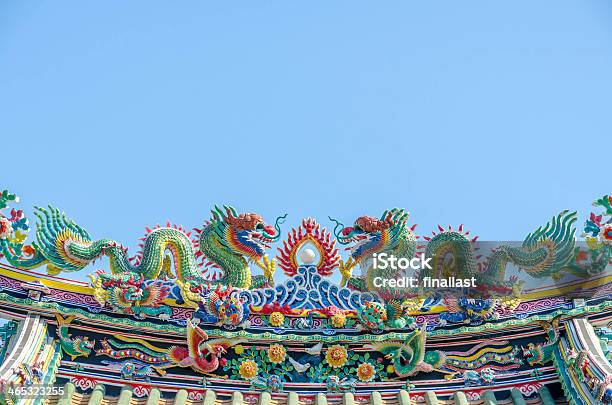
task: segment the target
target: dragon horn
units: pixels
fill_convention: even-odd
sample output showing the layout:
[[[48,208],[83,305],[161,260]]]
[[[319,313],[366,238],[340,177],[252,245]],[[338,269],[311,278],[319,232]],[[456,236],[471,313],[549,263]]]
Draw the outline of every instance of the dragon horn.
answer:
[[[333,232],[335,236],[339,243],[344,244],[348,244],[348,242],[347,238],[342,235],[341,232],[345,227],[342,223],[335,219],[330,216],[329,215],[328,219],[336,224],[333,230]]]

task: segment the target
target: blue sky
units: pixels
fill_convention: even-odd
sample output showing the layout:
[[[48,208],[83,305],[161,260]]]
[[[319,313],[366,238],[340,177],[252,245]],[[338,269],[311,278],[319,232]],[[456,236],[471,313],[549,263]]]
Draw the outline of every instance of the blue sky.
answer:
[[[2,144],[0,186],[20,194],[23,208],[48,204],[58,205],[95,237],[110,236],[134,248],[145,226],[168,220],[190,227],[199,226],[214,204],[232,204],[242,211],[262,213],[269,221],[287,211],[289,225],[296,225],[302,217],[312,216],[329,226],[328,214],[348,223],[361,214],[380,215],[384,209],[396,206],[408,208],[421,233],[431,231],[438,224],[464,224],[483,239],[518,239],[562,209],[580,209],[582,222],[594,199],[610,192],[610,146],[612,82],[612,5],[606,1],[511,1],[370,2],[350,1],[270,2],[191,2],[113,1],[97,2],[5,1],[0,3],[0,137]]]

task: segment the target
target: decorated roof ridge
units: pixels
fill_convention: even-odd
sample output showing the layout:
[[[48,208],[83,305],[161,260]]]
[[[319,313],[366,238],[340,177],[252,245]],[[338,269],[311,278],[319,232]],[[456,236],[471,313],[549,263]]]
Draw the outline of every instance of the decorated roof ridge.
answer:
[[[38,241],[36,245],[24,243],[30,226],[22,210],[11,209],[9,217],[3,214],[1,238],[6,241],[3,245],[8,260],[29,268],[47,263],[51,265],[49,271],[73,271],[83,266],[78,257],[83,253],[69,252],[75,248],[53,251],[49,244],[79,242],[88,243],[92,240],[88,233],[56,208],[49,206],[49,209],[37,207],[35,213],[39,220]],[[373,249],[382,251],[384,246],[392,250],[401,242],[409,247],[408,251],[414,250],[414,227],[408,227],[406,223],[409,214],[404,210],[395,208],[384,212],[380,219],[368,216],[357,217],[354,226],[346,227],[333,219],[336,224],[334,235],[341,244],[348,245],[359,239],[361,249],[349,246],[357,259]],[[266,240],[278,240],[280,236],[280,226],[285,216],[278,218],[274,226],[265,226],[261,217],[255,214],[238,214],[233,207],[225,206],[223,208],[215,207],[211,221],[199,231],[200,236],[205,229],[215,228],[215,234],[250,260],[256,261],[263,256]],[[575,212],[563,211],[544,226],[529,234],[524,241],[525,245],[540,244],[545,240],[551,241],[551,237],[559,238],[557,256],[566,251],[563,247],[575,233],[571,226],[576,219]],[[595,206],[601,207],[606,211],[598,215],[592,212],[582,234],[588,238],[599,237],[604,244],[607,239],[609,220],[609,196],[605,196],[595,202]],[[114,259],[121,270],[130,269],[128,263],[132,258],[123,258],[123,244],[109,240],[100,240],[92,252],[91,259],[82,259],[90,262],[104,255]],[[298,229],[290,232],[290,236],[316,236],[320,227],[312,217],[304,220]],[[438,225],[439,233],[432,231],[433,239],[459,235],[466,237],[470,232],[463,230],[463,224],[456,230]],[[164,232],[177,238],[169,247],[177,243],[181,244],[183,236],[189,238],[191,233],[178,226],[168,224],[163,230],[174,230],[179,232]],[[327,274],[335,267],[334,248],[320,250],[321,258],[331,253],[333,260],[325,265],[319,262],[318,270]],[[9,203],[19,201],[14,195],[5,190],[1,195],[2,203],[0,207],[7,209]],[[195,255],[208,256],[199,248],[201,236],[189,250]],[[223,269],[222,259],[212,252],[207,255],[213,257],[212,263]],[[20,255],[35,255],[35,245],[43,257],[19,260]],[[242,234],[242,239],[223,234],[225,228]],[[162,265],[162,262],[152,262],[146,266],[136,266],[131,270],[145,271],[144,267]],[[525,268],[527,272],[539,277],[545,271],[539,268],[529,271]],[[283,263],[287,272],[295,271],[295,263]],[[142,240],[143,253],[153,246],[146,245],[147,236]],[[336,242],[325,235],[318,235],[322,240],[327,239],[331,245]],[[190,264],[189,271],[195,277],[201,277]],[[146,236],[157,235],[156,229],[149,229]],[[363,247],[364,238],[369,239],[368,248]],[[573,264],[573,271],[579,272],[580,266]],[[381,239],[371,240],[373,236],[385,236]],[[236,279],[233,287],[242,287]],[[562,255],[556,260],[567,260]],[[582,271],[594,271],[583,267]],[[296,246],[295,240],[289,245]],[[307,232],[302,235],[302,227]]]
[[[577,212],[562,211],[527,235],[520,244],[502,243],[487,251],[464,226],[441,226],[425,239],[419,239],[405,209],[388,209],[379,216],[362,215],[346,227],[337,216],[330,231],[309,217],[293,229],[283,229],[284,214],[270,224],[257,214],[241,213],[229,206],[213,207],[211,219],[194,233],[176,225],[148,229],[139,256],[130,256],[121,242],[106,238],[97,239],[55,207],[35,208],[36,234],[28,241],[29,224],[23,212],[6,207],[17,198],[6,191],[0,195],[0,251],[5,261],[18,270],[0,270],[0,312],[29,323],[38,316],[40,341],[13,359],[3,386],[25,386],[54,378],[69,379],[101,401],[104,395],[94,387],[103,383],[118,402],[129,402],[131,396],[146,397],[153,386],[181,393],[175,401],[204,401],[206,392],[231,393],[241,391],[245,402],[259,401],[266,391],[279,400],[308,401],[320,394],[334,401],[368,402],[371,394],[395,401],[432,399],[433,394],[462,403],[493,400],[496,392],[514,402],[538,399],[538,390],[547,384],[553,388],[541,401],[549,404],[551,395],[559,396],[559,385],[591,391],[605,399],[608,379],[612,382],[606,349],[594,350],[592,345],[600,343],[592,332],[582,333],[589,320],[601,322],[611,317],[612,276],[610,272],[612,201],[607,195],[595,202],[595,211],[584,225],[585,244],[576,242]],[[378,280],[400,280],[397,269],[377,265],[373,256],[383,254],[432,264],[414,271],[418,278],[476,280],[475,285],[424,290],[421,286],[377,285]],[[87,286],[50,277],[38,277],[30,271],[45,266],[50,275],[79,271],[99,259],[108,260],[106,271],[94,271]],[[580,369],[559,345],[579,343],[589,341],[589,364]],[[10,340],[23,343],[29,340],[22,330]],[[274,278],[278,266],[287,278],[280,284]],[[276,258],[271,255],[272,242],[280,242]],[[544,284],[551,289],[529,289]],[[127,383],[132,389],[119,391]]]
[[[270,323],[270,316],[276,311],[272,308],[269,312],[254,312],[248,318],[251,323],[247,328],[256,337],[258,330],[277,333],[283,328],[285,336],[289,333],[299,333],[304,331],[303,327],[308,327],[307,332],[312,333],[337,335],[356,336],[360,329],[347,329],[347,324],[340,328],[323,326],[322,321],[308,318],[300,323],[294,323],[300,320],[288,315],[283,315],[283,321],[276,326]],[[485,324],[485,330],[497,330],[502,329],[505,321],[517,317],[523,318],[532,316],[542,311],[549,311],[561,308],[572,308],[573,302],[560,298],[548,298],[542,301],[523,302],[513,311],[506,314],[494,322]],[[51,295],[37,296],[41,302],[35,305],[39,307],[50,302],[63,302],[68,305],[82,307],[89,313],[97,314],[101,312],[100,305],[89,295],[82,296],[74,293],[67,295],[62,291],[53,289]],[[186,318],[194,316],[193,311],[186,308],[173,308],[174,313],[170,320],[179,326],[175,333],[182,334],[180,327],[186,324]],[[416,317],[416,325],[423,325],[426,321],[430,336],[437,336],[439,333],[432,333],[436,324],[433,320],[438,319],[443,319],[445,312],[435,314]],[[23,291],[23,293],[31,294],[17,280],[4,277],[4,282],[7,286],[12,284],[15,292]],[[128,325],[130,320],[124,319],[120,320],[112,314],[116,313],[111,308],[102,312],[110,315],[107,322],[108,327],[121,321]],[[454,334],[473,333],[483,328],[472,327],[458,328],[454,325],[448,333]],[[346,318],[345,322],[351,321],[356,327],[361,320],[359,315],[355,318]],[[156,330],[168,330],[170,329],[154,322]],[[69,307],[63,307],[61,311],[71,313],[76,313]],[[329,322],[333,321],[335,314],[329,313],[327,318]],[[141,328],[147,323],[141,321],[136,324]],[[592,300],[593,305],[603,298]],[[220,327],[213,322],[210,326]],[[374,330],[375,335],[381,332]],[[400,327],[396,332],[402,332]],[[229,332],[233,329],[230,324]],[[228,326],[221,325],[222,329]],[[183,314],[179,318],[177,314]]]
[[[46,281],[40,285],[40,289],[44,290],[48,289],[47,285],[53,287],[51,293],[47,292],[42,299],[45,301],[53,300],[53,296],[66,297],[63,284],[59,284],[52,282],[56,279],[52,276],[44,276],[42,279]],[[590,280],[579,284],[560,284],[558,288],[563,288],[566,286],[572,286],[572,289],[578,289],[584,292],[587,291],[592,291],[594,296],[597,296],[596,292],[601,288],[602,282],[595,278],[594,280]],[[303,308],[300,310],[291,310],[285,314],[289,316],[305,316],[309,311],[313,311],[318,316],[330,316],[329,312],[319,310],[315,308],[311,310]],[[20,287],[14,286],[18,290],[30,290],[26,287],[30,281],[28,280],[36,280],[37,285],[41,280],[25,277],[25,278],[15,275],[10,283],[13,283],[18,280],[24,280],[20,283]],[[94,290],[88,289],[73,290],[70,286],[67,291],[79,292],[86,295],[91,295]],[[268,314],[274,310],[272,309],[268,309],[264,311],[265,307],[256,307],[254,313]],[[298,284],[305,284],[308,279],[307,277],[303,277],[298,280]],[[517,314],[521,313],[522,304],[518,304],[520,305],[512,311]],[[284,291],[285,287],[283,285],[276,287],[275,292]],[[252,302],[254,300],[246,294],[250,294],[243,291],[242,295],[247,296],[248,302]],[[100,308],[97,308],[89,306],[88,309],[94,312],[99,312]],[[307,272],[313,272],[316,270],[305,268],[302,269],[303,274]],[[346,312],[349,317],[355,316],[355,310]],[[608,283],[611,276],[607,276],[603,282]],[[295,289],[296,283],[290,280],[289,280],[293,288]],[[185,304],[177,306],[181,308],[190,308]],[[549,298],[553,296],[541,295],[540,293],[541,298]],[[307,285],[305,291],[313,289]],[[173,301],[167,305],[171,306],[175,305]],[[278,301],[271,301],[277,306]],[[333,306],[329,307],[324,307],[321,309],[329,308],[333,308]],[[35,273],[25,273],[30,274],[34,277]],[[434,314],[440,311],[439,311],[429,312]],[[429,311],[421,312],[421,314],[425,314]],[[90,300],[91,304],[95,304],[95,302]],[[72,295],[72,297],[77,298],[77,295]],[[556,288],[550,291],[558,291]],[[413,312],[414,314],[418,314],[420,312]],[[253,307],[251,307],[251,312],[253,312]],[[271,294],[267,297],[273,297]],[[370,298],[367,295],[365,299]],[[78,304],[78,300],[74,302]],[[524,301],[522,302],[526,303],[529,301]],[[22,271],[17,270],[18,273]],[[275,308],[272,306],[268,308]]]
[[[33,309],[38,312],[45,312],[52,314],[57,311],[67,314],[76,316],[83,321],[90,322],[106,327],[120,329],[122,325],[127,326],[132,330],[153,334],[161,332],[168,333],[174,333],[180,337],[184,332],[183,327],[179,326],[142,321],[135,323],[128,318],[119,318],[95,312],[89,312],[80,308],[63,307],[56,303],[26,299],[13,298],[5,293],[0,293],[0,302],[13,303],[13,312],[21,306],[25,314]],[[550,319],[555,314],[562,314],[570,317],[579,314],[594,314],[611,309],[611,301],[606,300],[594,305],[587,305],[570,309],[564,309],[565,304],[559,308],[551,307],[546,313],[540,314],[536,313],[517,319],[510,319],[496,323],[489,323],[478,326],[464,326],[447,330],[441,329],[428,331],[428,335],[432,338],[448,336],[472,336],[489,331],[502,331],[507,328],[524,327],[529,325],[536,321]],[[368,340],[383,340],[389,336],[398,337],[405,336],[411,332],[390,331],[383,334],[374,333],[354,335],[350,334],[337,334],[329,336],[287,333],[283,333],[285,339],[300,341],[308,341],[320,339],[332,341],[336,339],[349,340],[357,338]],[[274,339],[277,334],[273,329],[267,331],[251,332],[244,330],[225,330],[221,328],[216,328],[209,331],[213,336],[250,336],[256,338],[265,338]]]

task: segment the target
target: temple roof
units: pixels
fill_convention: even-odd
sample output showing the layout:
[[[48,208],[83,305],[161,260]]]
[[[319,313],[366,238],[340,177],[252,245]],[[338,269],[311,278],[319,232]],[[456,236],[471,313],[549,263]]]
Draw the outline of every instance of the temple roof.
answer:
[[[408,223],[408,211],[396,208],[384,211],[380,217],[360,216],[349,226],[330,218],[335,227],[330,231],[310,217],[283,235],[284,215],[269,225],[257,214],[241,213],[229,206],[215,207],[208,222],[193,231],[169,224],[148,229],[138,254],[130,256],[122,243],[108,238],[96,239],[57,208],[37,208],[36,240],[28,243],[29,222],[22,211],[0,212],[0,254],[9,264],[0,263],[0,315],[13,321],[0,330],[0,384],[7,402],[28,403],[23,387],[55,387],[45,398],[34,398],[33,403],[134,403],[363,404],[493,404],[612,403],[612,372],[608,326],[612,319],[611,227],[612,199],[606,196],[595,203],[604,213],[591,216],[584,225],[585,243],[575,239],[577,213],[564,210],[517,242],[480,243],[463,227],[441,227],[422,239]],[[85,269],[99,258],[104,267],[90,274],[90,283],[71,280],[68,275]],[[424,288],[418,280],[440,279],[439,288]],[[16,200],[7,192],[0,194],[0,208]],[[381,260],[407,267],[402,274]],[[272,258],[272,242],[281,244]],[[273,276],[278,268],[284,276]]]

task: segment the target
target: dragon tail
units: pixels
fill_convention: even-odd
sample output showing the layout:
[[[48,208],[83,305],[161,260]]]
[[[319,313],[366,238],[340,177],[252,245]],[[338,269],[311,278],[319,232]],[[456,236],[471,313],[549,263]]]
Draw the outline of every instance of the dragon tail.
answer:
[[[62,317],[61,315],[56,313],[55,315],[58,322],[58,326],[61,327],[66,327],[71,324],[75,317],[74,315],[66,317],[67,318]]]
[[[55,313],[56,318],[58,327],[58,334],[63,337],[68,338],[68,328],[69,326],[75,318],[75,316],[69,316],[65,318],[61,316],[62,315]]]
[[[486,366],[496,369],[510,369],[520,367],[520,363],[517,359],[518,348],[509,345],[501,347],[481,347],[475,352],[467,354],[452,354],[446,353],[444,367],[453,371],[474,370],[478,370]],[[497,365],[490,365],[491,361]]]
[[[546,321],[538,320],[534,322],[543,328],[549,338],[549,342],[556,342],[560,335],[559,330],[559,326],[561,315],[556,315],[550,322]]]
[[[528,235],[523,242],[521,251],[512,258],[514,262],[533,277],[539,278],[557,274],[563,268],[572,263],[574,257],[575,245],[575,229],[573,226],[577,219],[577,212],[563,211],[546,224]]]
[[[107,340],[101,340],[101,349],[97,349],[96,355],[103,355],[115,359],[133,358],[161,369],[166,368],[171,364],[171,357],[168,349],[157,348],[151,345],[144,346],[137,343],[136,344],[132,343],[122,344],[120,342],[112,341],[112,343]],[[134,341],[141,341],[139,338]]]
[[[37,246],[48,261],[48,271],[53,274],[63,271],[77,271],[82,269],[88,264],[90,260],[82,259],[73,254],[68,254],[67,244],[71,244],[85,246],[91,245],[91,238],[85,230],[68,218],[56,208],[49,206],[48,209],[39,207],[35,207],[35,214],[38,219],[36,232],[37,238]]]

